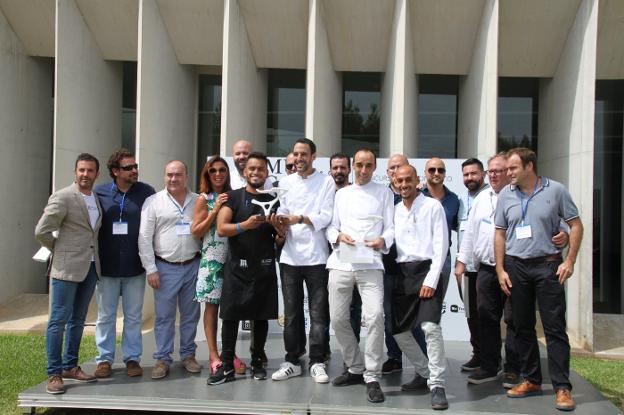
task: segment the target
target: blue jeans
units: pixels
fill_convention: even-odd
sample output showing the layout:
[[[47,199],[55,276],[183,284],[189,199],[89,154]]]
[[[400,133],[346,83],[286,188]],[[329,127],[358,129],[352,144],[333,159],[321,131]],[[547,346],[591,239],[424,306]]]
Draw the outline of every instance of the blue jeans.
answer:
[[[200,260],[197,259],[187,265],[174,265],[156,260],[156,265],[160,275],[160,288],[154,290],[155,318],[154,332],[156,343],[156,350],[153,354],[153,358],[171,365],[172,361],[171,355],[174,350],[175,327],[176,317],[176,309],[179,308],[180,318],[180,345],[179,352],[181,360],[194,356],[197,346],[195,342],[196,331],[200,315],[200,304],[194,300],[196,289],[196,283]]]
[[[81,282],[74,282],[55,279],[51,279],[50,286],[51,303],[49,320],[46,333],[46,350],[48,363],[47,370],[47,375],[59,374],[78,365],[79,350],[83,332],[84,324],[88,309],[98,278],[94,262],[92,262],[85,280]],[[67,332],[63,351],[63,341],[65,332]]]
[[[116,320],[120,295],[122,300],[123,318],[122,349],[124,363],[130,360],[140,362],[142,351],[142,311],[145,287],[145,274],[131,277],[108,277],[102,276],[97,283],[96,294],[98,305],[98,314],[95,337],[99,354],[96,359],[97,363],[105,362],[113,363],[115,358]]]

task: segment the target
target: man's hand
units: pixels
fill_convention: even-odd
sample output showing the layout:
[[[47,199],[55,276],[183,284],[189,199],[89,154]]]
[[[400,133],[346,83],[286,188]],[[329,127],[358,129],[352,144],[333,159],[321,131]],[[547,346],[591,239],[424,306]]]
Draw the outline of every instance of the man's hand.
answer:
[[[379,237],[372,240],[366,240],[365,242],[365,246],[372,248],[376,250],[382,250],[385,246],[385,240],[381,237]]]
[[[285,222],[280,219],[284,218],[281,216],[277,216],[277,215],[273,213],[267,219],[268,222],[275,228],[277,232],[280,236],[284,237],[288,229],[289,225],[285,223]]]
[[[157,272],[152,273],[147,275],[147,281],[150,287],[154,289],[159,289],[160,287],[160,278],[158,270]]]
[[[456,261],[455,270],[454,269],[454,274],[457,280],[458,284],[461,284],[461,279],[463,275],[465,272],[465,264],[460,261]]]
[[[355,245],[355,240],[347,234],[343,233],[338,234],[337,243],[343,242],[349,245]]]
[[[301,215],[279,215],[278,218],[279,222],[285,225],[293,225],[298,224],[301,219]]]
[[[420,298],[432,298],[435,293],[435,289],[422,284],[421,289],[419,294]]]
[[[561,230],[558,234],[552,237],[552,241],[554,245],[558,248],[563,248],[568,244],[569,238],[569,234]]]
[[[558,267],[556,274],[560,283],[560,284],[564,284],[565,281],[571,277],[574,271],[574,264],[570,261],[566,259],[566,260],[561,263]]]
[[[258,228],[258,227],[264,223],[266,223],[266,217],[262,215],[253,215],[248,218],[248,219],[241,223],[241,229],[246,230],[250,230]]]
[[[508,296],[512,295],[510,290],[512,286],[512,284],[509,276],[507,272],[505,271],[501,271],[503,272],[498,274],[498,278],[501,289],[501,290]]]

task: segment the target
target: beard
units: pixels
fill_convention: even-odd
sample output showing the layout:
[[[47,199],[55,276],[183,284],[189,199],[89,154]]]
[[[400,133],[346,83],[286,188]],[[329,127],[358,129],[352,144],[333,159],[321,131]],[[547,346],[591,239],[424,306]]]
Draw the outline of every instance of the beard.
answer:
[[[340,173],[333,176],[333,178],[336,184],[341,184],[345,183],[347,179],[347,175]]]
[[[466,187],[469,191],[474,191],[478,190],[481,186],[481,183],[476,181],[470,181],[465,183],[464,183]]]
[[[264,187],[265,181],[260,182],[262,183],[257,182],[259,183],[248,182],[248,183],[252,188],[257,189]]]

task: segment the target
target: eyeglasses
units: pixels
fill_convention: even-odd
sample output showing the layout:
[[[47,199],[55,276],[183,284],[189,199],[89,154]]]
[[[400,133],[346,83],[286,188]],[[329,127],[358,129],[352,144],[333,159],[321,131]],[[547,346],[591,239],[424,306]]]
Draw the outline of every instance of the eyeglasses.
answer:
[[[443,167],[431,167],[427,169],[427,172],[432,175],[436,173],[436,171],[440,174],[444,174],[446,173],[446,169]]]
[[[208,170],[209,174],[214,174],[218,172],[219,173],[223,174],[227,172],[226,168],[221,167],[223,168],[211,168]]]
[[[120,166],[119,168],[124,171],[132,171],[133,169],[137,169],[138,171],[138,164],[136,163],[134,164],[127,165],[123,166]]]
[[[496,176],[501,175],[505,172],[504,171],[503,169],[489,169],[488,171],[487,169],[487,174],[491,176]]]
[[[293,163],[288,163],[290,164],[286,164],[286,168],[287,170],[291,170],[295,169],[295,164]]]

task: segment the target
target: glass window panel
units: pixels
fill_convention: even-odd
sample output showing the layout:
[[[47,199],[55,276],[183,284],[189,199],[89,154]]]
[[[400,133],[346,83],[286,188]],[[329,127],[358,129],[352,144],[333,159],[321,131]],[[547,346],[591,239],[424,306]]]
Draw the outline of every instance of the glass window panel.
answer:
[[[537,152],[538,108],[539,78],[499,78],[499,87],[497,118],[497,145],[498,151],[505,151],[515,147],[527,147]]]
[[[137,66],[136,62],[123,62],[122,101],[122,137],[121,146],[133,152],[136,152],[136,106],[137,84]]]
[[[199,74],[198,133],[198,151],[197,168],[199,172],[204,165],[208,157],[220,154],[221,107],[221,86],[222,80],[221,75],[217,75]]]
[[[624,80],[597,80],[596,85],[594,152],[593,231],[593,298],[594,312],[603,313],[620,314],[624,313],[622,301],[622,268],[621,264],[622,248],[622,155],[624,134]]]
[[[381,73],[352,72],[343,72],[343,105],[342,128],[342,150],[345,154],[352,155],[358,148],[367,147],[379,155],[380,115],[381,91]]]
[[[419,158],[429,158],[433,157],[456,158],[457,123],[458,77],[445,75],[419,75],[418,121],[418,145],[417,154]]]
[[[267,155],[278,157],[286,156],[291,151],[295,141],[305,135],[305,89],[306,75],[304,70],[270,69],[269,74],[268,109],[267,116]]]

